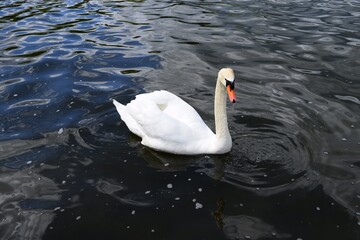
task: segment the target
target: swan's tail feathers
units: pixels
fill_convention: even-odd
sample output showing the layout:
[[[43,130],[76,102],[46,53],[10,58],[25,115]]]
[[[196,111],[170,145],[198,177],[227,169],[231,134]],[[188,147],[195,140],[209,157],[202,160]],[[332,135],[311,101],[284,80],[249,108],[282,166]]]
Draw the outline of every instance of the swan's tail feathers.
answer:
[[[128,111],[126,106],[118,102],[114,99],[113,98],[113,103],[115,106],[121,118],[125,123],[131,132],[140,137],[143,137],[144,135],[144,134],[140,126],[131,115]]]

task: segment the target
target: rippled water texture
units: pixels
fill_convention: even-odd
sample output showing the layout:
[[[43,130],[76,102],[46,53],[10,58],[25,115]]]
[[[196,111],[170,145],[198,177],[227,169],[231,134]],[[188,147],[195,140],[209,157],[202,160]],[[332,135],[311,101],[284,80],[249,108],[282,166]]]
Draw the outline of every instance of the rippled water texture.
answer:
[[[360,239],[360,36],[360,2],[355,0],[299,1],[268,0],[256,1],[102,1],[98,0],[28,1],[5,0],[0,3],[0,239],[315,239]],[[161,89],[172,91],[196,108],[207,124],[213,128],[213,95],[217,70],[225,65],[235,69],[238,103],[228,106],[229,125],[234,144],[231,153],[220,156],[183,157],[155,152],[140,145],[139,139],[131,135],[110,101],[113,97],[123,103],[130,101],[136,94]]]

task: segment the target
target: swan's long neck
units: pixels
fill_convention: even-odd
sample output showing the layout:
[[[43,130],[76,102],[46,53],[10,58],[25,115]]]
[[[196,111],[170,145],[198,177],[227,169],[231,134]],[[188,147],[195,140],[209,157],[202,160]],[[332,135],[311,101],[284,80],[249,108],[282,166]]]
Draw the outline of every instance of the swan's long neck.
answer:
[[[223,85],[219,79],[217,81],[215,92],[214,110],[215,120],[216,136],[219,141],[223,141],[225,142],[223,143],[230,144],[231,147],[231,137],[229,132],[227,120],[226,105],[227,96],[226,89]]]

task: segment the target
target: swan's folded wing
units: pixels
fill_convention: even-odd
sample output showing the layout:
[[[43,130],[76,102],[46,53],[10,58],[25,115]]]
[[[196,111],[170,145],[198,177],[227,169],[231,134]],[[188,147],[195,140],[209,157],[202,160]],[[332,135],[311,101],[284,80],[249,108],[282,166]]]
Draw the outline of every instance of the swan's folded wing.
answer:
[[[147,99],[155,103],[158,108],[165,114],[174,119],[186,125],[194,131],[202,134],[203,135],[209,134],[212,135],[213,133],[204,122],[200,116],[194,108],[183,100],[177,96],[165,90],[161,90],[150,93],[138,95],[139,100]]]
[[[192,139],[193,133],[191,129],[187,125],[168,115],[163,112],[159,108],[156,103],[146,98],[137,98],[129,103],[126,107],[127,107],[128,112],[136,122],[137,122],[144,134],[143,138],[154,139],[170,142],[179,142],[184,141],[187,139]],[[142,139],[146,141],[146,139]]]

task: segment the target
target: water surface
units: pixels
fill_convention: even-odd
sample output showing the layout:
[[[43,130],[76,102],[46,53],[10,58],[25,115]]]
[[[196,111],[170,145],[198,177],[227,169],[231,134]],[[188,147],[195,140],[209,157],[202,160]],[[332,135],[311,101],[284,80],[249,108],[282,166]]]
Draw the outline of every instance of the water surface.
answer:
[[[283,1],[279,0],[245,1],[103,1],[99,0],[35,1],[5,0],[0,4],[0,239],[286,239],[360,239],[360,74],[358,70],[360,50],[360,3],[354,0],[342,1]],[[132,135],[120,119],[110,99],[126,103],[140,93],[163,89],[173,92],[195,107],[207,124],[213,128],[213,96],[217,71],[226,65],[235,69],[238,103],[228,106],[229,125],[234,144],[231,152],[225,155],[185,157],[155,152],[140,145],[139,139]]]

